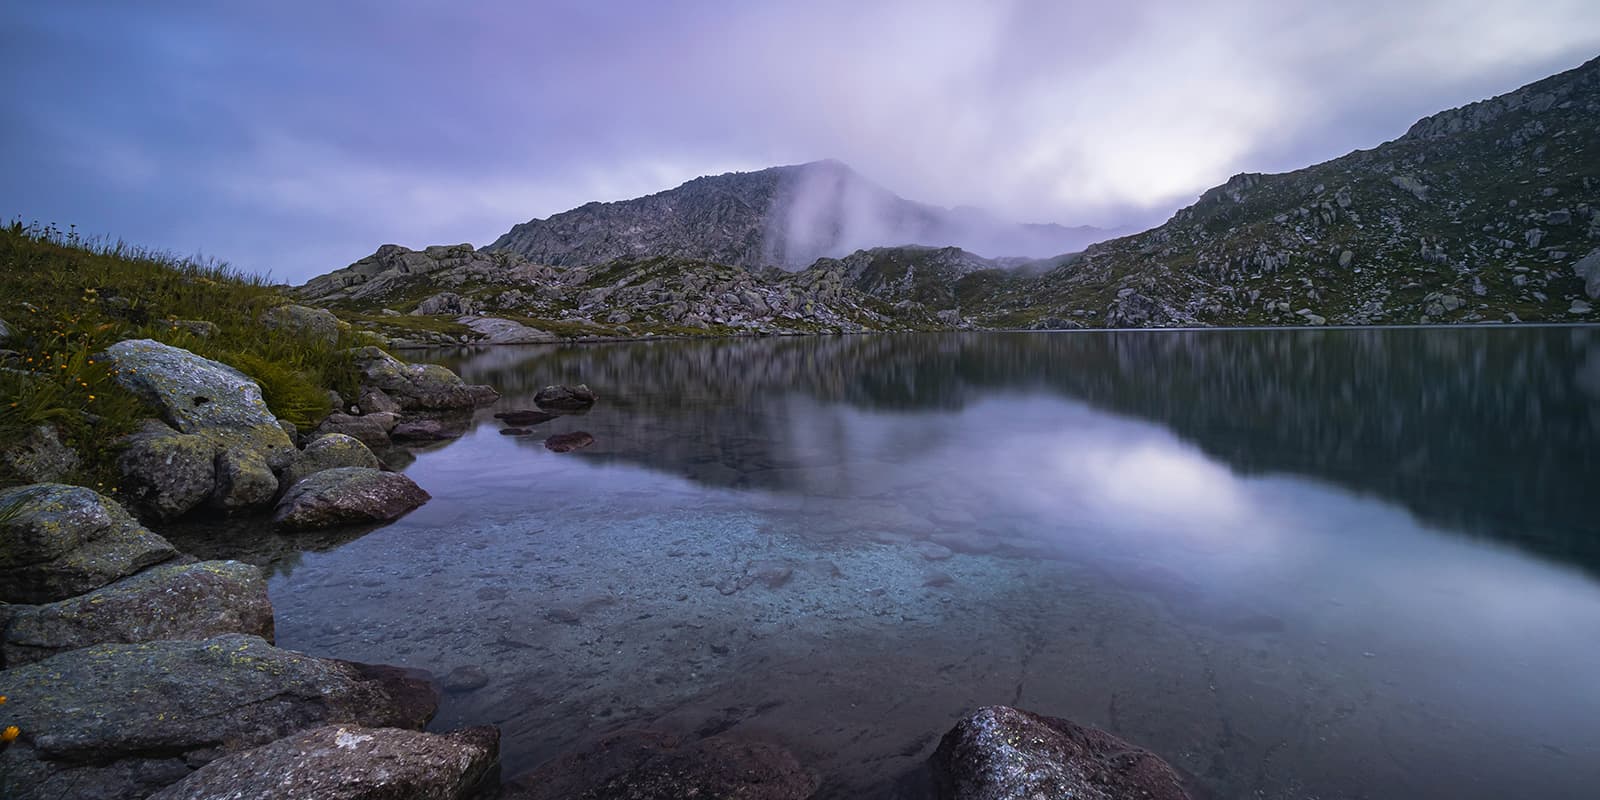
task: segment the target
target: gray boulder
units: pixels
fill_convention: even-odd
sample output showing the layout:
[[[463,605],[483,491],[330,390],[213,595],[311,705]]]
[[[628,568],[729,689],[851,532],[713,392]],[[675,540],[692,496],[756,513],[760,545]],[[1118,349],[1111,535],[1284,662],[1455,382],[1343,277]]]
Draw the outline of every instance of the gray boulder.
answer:
[[[274,521],[279,527],[292,530],[306,530],[394,520],[429,500],[431,496],[402,474],[361,467],[341,467],[317,472],[290,487],[275,510]]]
[[[451,292],[442,292],[428,297],[419,302],[412,314],[417,315],[469,315],[477,313],[479,306],[477,302],[470,298]]]
[[[587,409],[596,402],[597,396],[585,383],[574,387],[559,385],[546,386],[535,395],[534,403],[543,409],[559,411],[573,411]]]
[[[11,617],[0,641],[0,665],[9,668],[41,660],[61,652],[103,643],[132,643],[165,639],[203,639],[227,633],[245,633],[273,640],[274,622],[266,584],[258,567],[231,561],[211,561],[198,563],[161,565],[79,596],[44,605],[11,607]]]
[[[375,469],[380,466],[379,460],[365,444],[355,437],[338,433],[329,433],[312,440],[283,471],[281,478],[283,488],[287,489],[306,477],[324,470],[345,467],[358,467]]]
[[[1046,717],[1004,706],[984,707],[958,723],[941,741],[930,761],[940,800],[1033,800],[1037,798],[1075,798],[1079,800],[1120,800],[1133,797],[1148,800],[1191,800],[1182,777],[1160,758],[1111,735],[1058,718]]]
[[[438,700],[431,687],[392,668],[318,658],[275,648],[258,637],[233,634],[202,640],[98,645],[63,653],[36,663],[0,672],[0,693],[9,697],[4,717],[25,733],[0,754],[0,796],[15,800],[57,800],[61,798],[140,798],[186,777],[194,769],[227,754],[247,750],[302,730],[333,724],[420,729],[433,716]]]
[[[1584,283],[1584,291],[1590,299],[1600,299],[1600,248],[1595,248],[1574,264],[1574,272]]]
[[[123,386],[159,410],[166,422],[180,432],[202,436],[214,445],[217,456],[217,483],[210,503],[226,512],[270,504],[278,486],[274,472],[294,458],[295,446],[263,401],[260,387],[247,376],[231,367],[152,340],[127,340],[109,347],[104,354],[114,365],[114,377]]]
[[[390,432],[398,425],[399,415],[392,412],[374,411],[357,416],[336,412],[328,416],[319,426],[318,432],[322,434],[342,434],[354,438],[371,447],[386,447],[391,443]]]
[[[479,788],[492,778],[498,755],[499,731],[492,727],[475,727],[442,735],[398,729],[336,725],[308,730],[250,750],[219,758],[153,796],[151,800],[221,800],[225,798],[314,798],[318,800],[461,800],[476,796]]]
[[[215,448],[211,441],[200,435],[180,433],[158,420],[148,420],[140,430],[124,439],[125,448],[117,460],[123,494],[143,512],[162,520],[177,518],[201,505],[212,493],[216,485]]]
[[[176,556],[177,552],[166,540],[139,525],[121,506],[89,489],[59,484],[37,484],[0,491],[0,509],[15,509],[0,522],[0,601],[15,603],[48,603],[79,595]]]
[[[403,410],[440,410],[470,408],[496,400],[499,396],[491,387],[466,384],[459,376],[444,367],[430,364],[408,364],[400,361],[379,348],[369,346],[352,351],[352,357],[365,385],[380,389],[396,401]]]
[[[54,427],[50,425],[35,426],[24,438],[0,447],[0,461],[15,475],[28,482],[51,482],[61,480],[78,467],[79,457],[75,451],[61,442]]]
[[[343,323],[328,310],[293,304],[286,304],[269,309],[262,313],[259,322],[264,329],[284,332],[321,342],[330,346],[337,345]]]
[[[356,404],[363,415],[379,412],[390,413],[398,413],[402,411],[400,405],[380,389],[373,387],[362,387]]]
[[[814,794],[819,783],[790,752],[773,745],[721,736],[687,742],[673,736],[651,732],[627,731],[609,736],[592,749],[563,756],[512,782],[501,795],[502,800],[601,800],[605,798],[628,798],[632,800],[676,800],[680,798],[738,798],[742,800],[802,800]]]

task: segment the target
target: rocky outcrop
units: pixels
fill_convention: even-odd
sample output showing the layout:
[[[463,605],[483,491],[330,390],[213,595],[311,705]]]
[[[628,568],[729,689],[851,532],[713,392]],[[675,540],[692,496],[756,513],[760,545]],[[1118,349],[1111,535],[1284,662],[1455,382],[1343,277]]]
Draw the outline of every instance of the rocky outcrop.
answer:
[[[288,530],[306,530],[394,520],[426,502],[431,497],[409,478],[401,474],[360,467],[340,467],[316,472],[291,486],[280,501],[274,516],[275,525]]]
[[[202,435],[180,433],[159,420],[148,420],[138,431],[123,440],[125,446],[116,463],[122,477],[121,485],[124,495],[142,513],[161,520],[174,519],[200,506],[216,489],[216,445]]]
[[[269,505],[278,491],[276,472],[294,458],[294,444],[264,403],[259,385],[247,376],[230,367],[153,340],[127,340],[109,347],[103,355],[113,363],[116,381],[159,411],[165,421],[179,432],[201,436],[213,445],[215,457],[215,485],[208,504],[222,511],[244,510]]]
[[[332,313],[324,309],[292,304],[285,304],[268,309],[259,317],[259,323],[264,330],[281,331],[297,338],[320,342],[332,347],[338,343],[342,328],[349,327]]]
[[[58,653],[102,643],[133,643],[167,639],[203,639],[227,633],[251,634],[271,642],[275,626],[266,583],[257,567],[232,561],[213,561],[196,563],[160,565],[76,597],[38,606],[11,605],[10,620],[0,635],[0,665],[11,668],[45,659]]]
[[[296,290],[302,298],[324,304],[383,305],[422,282],[445,289],[492,283],[537,284],[554,279],[555,271],[551,267],[534,265],[516,254],[474,249],[470,244],[428,247],[421,251],[415,251],[391,243],[381,247],[372,255],[334,272],[315,278]]]
[[[306,477],[325,470],[344,467],[354,467],[377,469],[380,465],[378,458],[361,440],[348,435],[337,433],[327,433],[319,436],[308,443],[305,447],[285,469],[280,477],[284,489],[288,489]]]
[[[406,364],[376,347],[364,347],[352,352],[352,356],[364,386],[381,390],[405,411],[467,409],[496,400],[498,395],[491,387],[465,384],[458,375],[443,367],[430,364]]]
[[[584,383],[574,387],[556,385],[548,386],[540,390],[534,397],[535,404],[548,411],[575,411],[587,409],[593,405],[597,398],[594,392]]]
[[[6,695],[5,718],[24,733],[0,754],[0,795],[15,800],[56,800],[63,797],[140,798],[188,776],[192,770],[225,755],[254,748],[299,731],[330,724],[420,729],[431,717],[438,701],[426,684],[387,668],[323,659],[279,649],[254,636],[227,635],[204,640],[98,645],[63,653],[36,663],[0,672],[0,695]]]
[[[152,565],[174,558],[178,553],[166,540],[142,527],[121,506],[87,488],[57,484],[38,484],[0,491],[0,509],[11,509],[9,514],[0,516],[0,601],[11,603],[51,603],[91,591]]]
[[[392,728],[372,728],[349,725],[331,725],[305,731],[247,751],[221,757],[152,796],[152,800],[220,800],[224,798],[302,798],[320,800],[467,800],[478,795],[478,789],[492,778],[498,755],[498,731],[491,727],[478,727],[440,735]]]
[[[411,313],[419,315],[446,315],[457,316],[474,314],[478,309],[478,305],[471,297],[464,297],[453,292],[441,292],[419,301],[416,307]]]
[[[635,800],[678,800],[682,798],[738,798],[742,800],[802,800],[814,794],[819,783],[789,751],[775,745],[723,737],[686,741],[674,736],[648,732],[625,732],[609,736],[587,751],[561,757],[510,783],[502,794],[503,800],[606,800],[614,797]]]
[[[1038,798],[1075,798],[1083,800],[1121,800],[1132,797],[1147,800],[1191,800],[1182,778],[1160,758],[1106,733],[1058,718],[1046,717],[1003,706],[984,707],[957,724],[942,740],[931,761],[940,800],[1034,800]]]

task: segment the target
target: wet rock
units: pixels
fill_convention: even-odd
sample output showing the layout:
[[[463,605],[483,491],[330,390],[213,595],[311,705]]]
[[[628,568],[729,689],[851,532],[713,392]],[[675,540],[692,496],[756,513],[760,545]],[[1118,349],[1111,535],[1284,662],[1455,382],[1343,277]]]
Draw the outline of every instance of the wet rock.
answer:
[[[153,796],[151,800],[220,800],[224,798],[313,798],[321,800],[464,800],[476,796],[484,783],[491,782],[498,755],[499,731],[492,727],[475,727],[442,735],[398,729],[338,725],[311,729],[250,750],[219,758]]]
[[[308,443],[281,475],[281,485],[285,490],[308,476],[324,470],[345,467],[359,467],[375,469],[380,466],[379,460],[367,446],[357,438],[344,434],[330,433],[322,435]]]
[[[961,721],[944,736],[930,761],[940,800],[1033,800],[1037,798],[1075,798],[1083,800],[1120,800],[1133,797],[1148,800],[1191,800],[1179,774],[1157,756],[1110,735],[1060,718],[1046,717],[1004,706],[984,707]]]
[[[819,783],[787,750],[772,744],[739,740],[721,736],[690,742],[666,734],[626,731],[606,737],[589,750],[560,757],[510,783],[502,794],[503,800],[678,800],[686,798],[737,798],[741,800],[798,800],[812,796]]]
[[[305,530],[394,520],[424,503],[431,497],[410,479],[402,474],[361,467],[340,467],[317,472],[292,485],[279,503],[274,515],[274,523],[284,529]]]
[[[0,672],[0,694],[6,695],[5,718],[25,734],[0,754],[0,795],[11,800],[57,800],[61,798],[140,798],[188,776],[191,770],[230,753],[246,750],[303,730],[333,723],[420,729],[433,716],[438,700],[426,684],[393,668],[324,659],[275,648],[258,637],[233,634],[202,640],[97,645],[64,653],[36,663]]]
[[[931,561],[946,560],[952,557],[954,553],[951,549],[945,546],[934,542],[929,541],[927,542],[918,542],[914,547],[923,558]]]
[[[558,385],[547,386],[539,391],[534,398],[535,405],[547,410],[580,410],[588,408],[594,404],[597,398],[593,391],[583,384],[573,387]]]
[[[500,435],[515,436],[523,436],[531,434],[531,430],[523,428],[506,428],[499,431]]]
[[[121,506],[87,488],[57,484],[37,484],[0,491],[0,508],[16,508],[11,517],[0,522],[0,601],[15,603],[50,603],[91,591],[154,564],[173,558],[178,553],[166,540],[139,525]]]
[[[284,332],[299,338],[311,339],[332,346],[338,343],[342,322],[328,310],[293,304],[286,304],[269,309],[262,313],[258,323],[266,330]]]
[[[443,367],[430,364],[405,364],[377,347],[363,347],[351,352],[353,361],[361,372],[363,384],[382,390],[406,410],[432,410],[467,409],[496,400],[499,396],[491,387],[466,384],[458,375]]]
[[[212,444],[217,455],[217,483],[211,499],[213,505],[227,511],[268,505],[277,491],[274,472],[294,458],[295,446],[263,402],[260,387],[250,378],[228,366],[152,340],[126,340],[111,346],[103,355],[114,364],[116,382],[159,410],[164,420],[179,432],[202,436]]]
[[[548,437],[544,442],[545,448],[558,453],[565,453],[588,447],[594,443],[594,438],[591,434],[584,432],[575,432],[564,434],[559,434]]]
[[[318,432],[324,434],[341,434],[352,437],[371,447],[386,447],[391,443],[390,432],[398,424],[399,414],[387,412],[373,412],[355,416],[336,412],[325,419],[319,426]]]
[[[54,427],[50,425],[39,425],[30,430],[27,435],[19,440],[0,447],[0,461],[13,473],[28,482],[51,482],[61,480],[77,468],[80,459],[75,451],[61,442]]]
[[[991,553],[998,549],[1000,543],[995,537],[976,531],[945,531],[930,534],[929,538],[934,544],[945,547],[954,552],[981,555]]]
[[[507,425],[521,427],[525,427],[542,423],[556,418],[560,415],[540,411],[526,410],[496,413],[494,417],[501,420]]]
[[[271,642],[275,628],[266,583],[258,567],[231,561],[210,561],[197,563],[160,565],[79,596],[40,606],[12,605],[10,621],[0,642],[0,655],[6,668],[35,662],[65,651],[102,643],[132,643],[168,639],[203,639],[227,633],[251,634]]]
[[[469,665],[454,668],[441,682],[445,691],[453,693],[461,693],[474,691],[489,684],[489,677],[481,668]]]

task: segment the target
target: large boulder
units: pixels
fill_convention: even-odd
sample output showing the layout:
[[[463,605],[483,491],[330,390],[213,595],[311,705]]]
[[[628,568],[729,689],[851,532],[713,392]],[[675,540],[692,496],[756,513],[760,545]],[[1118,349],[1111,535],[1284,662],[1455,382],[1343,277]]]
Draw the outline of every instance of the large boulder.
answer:
[[[369,346],[352,351],[352,357],[365,385],[382,390],[405,410],[439,410],[471,408],[497,399],[498,395],[491,387],[466,384],[459,376],[444,367],[430,364],[408,364],[400,361],[379,348]]]
[[[371,447],[385,447],[391,444],[390,432],[398,425],[399,417],[398,413],[374,411],[357,416],[338,412],[329,415],[319,426],[318,432],[322,434],[343,434],[354,438]]]
[[[818,789],[818,781],[790,752],[772,744],[720,737],[688,742],[674,736],[650,732],[626,731],[605,738],[592,749],[560,757],[510,783],[502,794],[502,800],[678,800],[682,798],[738,798],[742,800],[804,800]]]
[[[342,325],[340,320],[328,310],[293,304],[285,304],[267,310],[259,317],[259,323],[263,329],[285,332],[298,337],[314,340],[333,347],[338,342]]]
[[[62,480],[78,467],[79,457],[75,451],[61,442],[55,428],[50,425],[39,425],[30,430],[27,435],[13,442],[0,446],[0,461],[15,475],[28,482],[50,482]]]
[[[440,735],[392,728],[368,728],[340,725],[315,728],[250,750],[220,758],[152,796],[152,800],[222,800],[226,798],[314,798],[318,800],[466,800],[477,795],[481,785],[491,782],[497,761],[499,732],[494,727],[477,727]]]
[[[558,385],[546,386],[534,396],[534,403],[543,409],[557,411],[574,411],[586,409],[592,406],[597,399],[595,393],[583,384],[573,387]]]
[[[140,526],[121,506],[89,489],[59,484],[37,484],[0,491],[0,543],[0,601],[15,603],[48,603],[79,595],[176,556],[177,552],[165,539]]]
[[[258,567],[231,561],[212,561],[196,563],[160,565],[77,597],[37,606],[14,605],[0,639],[0,667],[15,667],[47,658],[60,652],[103,643],[131,643],[168,639],[203,639],[227,633],[243,633],[273,640],[274,620],[266,583]]]
[[[474,299],[451,292],[442,292],[430,296],[420,301],[412,314],[417,315],[437,315],[442,314],[455,316],[476,314],[479,309],[479,305]]]
[[[176,518],[198,507],[212,494],[216,485],[216,451],[212,442],[199,434],[184,434],[157,420],[148,420],[139,430],[124,439],[124,448],[117,460],[124,495],[144,513],[161,520]]]
[[[361,467],[376,470],[380,465],[378,458],[361,440],[345,434],[329,433],[312,440],[284,470],[281,476],[282,486],[286,489],[308,476],[324,470],[345,467]]]
[[[317,472],[290,486],[276,509],[274,521],[279,527],[292,530],[306,530],[394,520],[429,500],[431,496],[403,474],[362,467],[341,467]]]
[[[188,776],[192,770],[225,755],[247,750],[303,730],[333,724],[421,729],[436,710],[437,698],[427,684],[389,668],[318,658],[273,647],[258,637],[233,634],[202,640],[98,645],[63,653],[40,662],[0,672],[0,695],[6,695],[5,721],[20,728],[22,736],[0,753],[0,796],[13,800],[56,800],[60,798],[140,798]]]
[[[1033,800],[1037,798],[1076,798],[1082,800],[1122,800],[1127,797],[1148,800],[1191,800],[1183,779],[1162,759],[1107,733],[1062,719],[1042,716],[1004,706],[984,707],[961,721],[944,736],[930,761],[940,800]]]
[[[269,505],[278,490],[275,472],[294,458],[295,445],[263,401],[260,387],[249,377],[231,367],[152,340],[125,340],[109,347],[103,355],[113,363],[117,382],[159,410],[165,421],[180,432],[202,436],[215,446],[217,483],[210,503],[219,510],[232,511]]]

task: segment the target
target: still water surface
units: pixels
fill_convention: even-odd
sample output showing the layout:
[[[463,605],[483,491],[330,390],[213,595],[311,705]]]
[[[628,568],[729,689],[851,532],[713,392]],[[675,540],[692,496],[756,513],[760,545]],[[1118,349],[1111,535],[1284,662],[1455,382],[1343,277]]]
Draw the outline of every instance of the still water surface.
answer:
[[[445,675],[460,667],[480,667],[489,684],[447,695],[434,727],[499,724],[508,777],[622,727],[776,738],[825,777],[822,798],[890,797],[960,715],[997,702],[1099,726],[1158,752],[1221,798],[1593,798],[1600,783],[1600,329],[1473,330],[1165,332],[876,336],[520,347],[433,356],[506,397],[477,415],[467,436],[401,461],[434,500],[402,521],[350,541],[326,541],[278,560],[271,585],[280,645],[323,655],[408,665]],[[527,407],[544,384],[584,382],[603,396],[592,412],[541,424],[530,437],[501,436],[494,412]],[[588,449],[555,454],[542,438],[582,430],[595,438]]]

